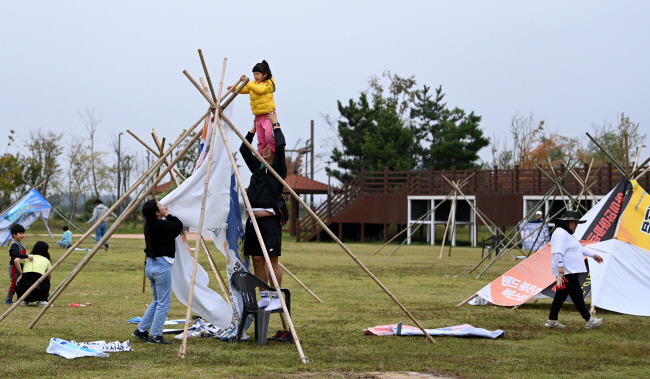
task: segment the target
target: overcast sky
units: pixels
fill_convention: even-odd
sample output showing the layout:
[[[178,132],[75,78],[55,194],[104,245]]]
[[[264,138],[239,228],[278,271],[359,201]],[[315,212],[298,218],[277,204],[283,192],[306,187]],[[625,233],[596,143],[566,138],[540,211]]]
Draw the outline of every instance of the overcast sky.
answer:
[[[151,129],[172,140],[207,110],[207,103],[182,73],[185,68],[196,78],[204,76],[196,50],[201,48],[216,86],[224,57],[228,58],[225,85],[234,83],[241,74],[251,75],[252,65],[266,58],[278,83],[275,99],[279,117],[290,147],[309,138],[309,121],[316,120],[316,152],[327,157],[335,141],[321,115],[338,116],[336,100],[357,99],[370,77],[388,70],[402,76],[415,75],[419,86],[443,87],[448,105],[475,112],[483,117],[481,126],[487,136],[506,139],[510,121],[515,114],[533,115],[546,121],[546,129],[572,137],[580,136],[605,121],[614,123],[622,111],[646,133],[650,124],[648,59],[650,55],[650,2],[640,1],[290,1],[274,2],[220,1],[0,1],[0,147],[4,153],[9,129],[17,129],[21,145],[36,128],[64,133],[63,143],[73,135],[86,135],[79,113],[92,108],[101,119],[99,138],[109,152],[111,135],[130,129],[150,142]],[[248,96],[241,96],[234,104],[234,122],[244,132],[252,123]],[[145,151],[126,133],[121,137],[125,152]],[[323,160],[316,162],[316,179],[327,182]],[[487,148],[480,155],[485,160],[492,160]]]

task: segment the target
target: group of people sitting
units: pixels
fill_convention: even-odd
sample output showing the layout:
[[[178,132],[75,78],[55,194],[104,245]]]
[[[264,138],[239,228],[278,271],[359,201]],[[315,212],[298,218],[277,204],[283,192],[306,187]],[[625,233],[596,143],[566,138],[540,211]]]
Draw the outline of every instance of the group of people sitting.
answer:
[[[5,303],[6,304],[13,304],[13,297],[15,293],[20,299],[29,288],[37,282],[51,267],[51,259],[49,251],[49,246],[46,242],[40,241],[36,242],[32,249],[31,253],[27,254],[26,247],[21,243],[25,236],[25,230],[23,226],[19,224],[14,224],[10,230],[13,240],[9,250],[10,255],[9,272],[11,283]],[[46,306],[49,295],[51,276],[51,272],[19,305],[25,306],[34,303],[40,306]]]

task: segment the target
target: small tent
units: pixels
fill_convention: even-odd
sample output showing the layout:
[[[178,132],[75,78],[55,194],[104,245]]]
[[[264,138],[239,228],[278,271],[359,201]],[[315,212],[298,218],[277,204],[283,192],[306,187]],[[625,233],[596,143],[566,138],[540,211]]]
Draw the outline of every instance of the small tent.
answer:
[[[26,228],[39,218],[43,218],[47,229],[51,236],[47,222],[51,210],[51,206],[48,202],[36,189],[32,189],[15,204],[0,215],[0,245],[3,246],[11,239],[10,227],[17,223]]]

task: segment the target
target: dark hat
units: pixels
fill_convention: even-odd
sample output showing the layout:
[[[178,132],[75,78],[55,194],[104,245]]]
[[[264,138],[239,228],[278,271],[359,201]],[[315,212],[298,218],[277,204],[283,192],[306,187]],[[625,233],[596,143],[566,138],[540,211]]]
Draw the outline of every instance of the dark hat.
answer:
[[[580,224],[584,223],[587,221],[585,220],[580,220],[581,216],[578,212],[574,211],[567,210],[563,215],[563,216],[559,218],[559,220],[570,221],[576,221]]]

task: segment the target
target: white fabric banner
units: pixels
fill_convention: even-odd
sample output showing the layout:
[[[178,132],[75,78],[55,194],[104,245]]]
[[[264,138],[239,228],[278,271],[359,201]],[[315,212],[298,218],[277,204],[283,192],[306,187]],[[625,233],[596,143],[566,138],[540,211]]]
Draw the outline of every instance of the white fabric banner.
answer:
[[[199,315],[204,319],[219,328],[224,329],[230,325],[233,316],[233,312],[229,304],[217,293],[208,287],[209,279],[207,272],[198,264],[196,275],[192,305],[192,311]],[[172,289],[177,299],[183,304],[187,306],[189,297],[189,293],[194,259],[189,247],[180,236],[176,238],[176,254],[174,263],[171,268],[172,278]]]
[[[585,246],[585,248],[603,257],[603,264],[596,263],[592,258],[588,258],[592,284],[592,305],[605,309],[626,314],[644,316],[650,316],[650,265],[650,252],[639,247],[613,239]]]
[[[210,235],[213,230],[224,227],[228,215],[230,194],[229,189],[232,167],[220,133],[213,129],[217,133],[214,143],[214,149],[204,215],[203,228],[203,234]],[[177,188],[161,200],[171,214],[179,218],[185,226],[189,227],[193,230],[198,230],[201,209],[204,189],[204,184],[207,172],[207,159],[198,169]],[[228,139],[231,139],[232,132],[230,128],[225,128]]]

